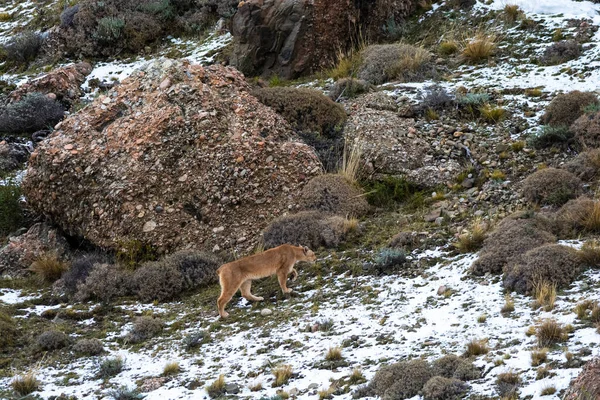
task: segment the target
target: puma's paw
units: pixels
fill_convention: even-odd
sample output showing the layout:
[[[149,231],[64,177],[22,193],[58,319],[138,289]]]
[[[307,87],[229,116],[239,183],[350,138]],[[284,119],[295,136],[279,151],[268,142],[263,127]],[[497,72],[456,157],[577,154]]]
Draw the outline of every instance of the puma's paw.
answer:
[[[283,290],[284,293],[288,294],[292,292],[293,290],[291,288],[287,288],[289,289]]]
[[[228,317],[229,317],[229,313],[225,312],[224,311],[221,315],[220,313],[221,318],[224,319]]]
[[[296,280],[298,276],[299,275],[294,275],[291,279],[292,282],[296,281]]]
[[[255,301],[263,301],[264,299],[263,297],[257,296],[255,297]]]

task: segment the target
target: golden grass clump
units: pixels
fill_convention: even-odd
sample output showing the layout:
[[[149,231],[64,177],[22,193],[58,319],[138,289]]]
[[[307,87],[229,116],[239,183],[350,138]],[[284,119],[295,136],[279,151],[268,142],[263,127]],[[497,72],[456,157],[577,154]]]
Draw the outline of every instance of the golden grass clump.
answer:
[[[335,385],[331,385],[329,388],[318,391],[318,394],[319,400],[330,399],[334,398],[333,397],[334,392],[335,394],[336,389]]]
[[[279,365],[272,370],[272,374],[274,375],[275,379],[271,387],[278,387],[282,386],[288,382],[292,375],[293,370],[291,365]]]
[[[350,384],[353,385],[359,384],[367,381],[360,367],[355,367],[352,371],[352,372],[348,379]]]
[[[513,312],[515,309],[514,301],[512,297],[511,297],[509,293],[505,294],[505,303],[501,309],[501,313],[503,314],[507,314]]]
[[[448,40],[441,42],[438,47],[438,53],[446,56],[454,54],[457,52],[459,47],[456,41],[452,40]]]
[[[458,242],[453,245],[462,253],[473,252],[479,250],[482,246],[487,234],[489,227],[487,223],[483,222],[480,218],[476,218],[473,222],[468,232],[459,236],[458,238]]]
[[[550,347],[556,344],[561,342],[565,342],[568,338],[568,333],[566,328],[553,319],[545,319],[540,325],[536,327],[536,336],[538,340],[538,346],[543,347]]]
[[[178,362],[170,362],[165,365],[165,366],[163,370],[163,376],[170,376],[175,375],[181,372],[181,368]]]
[[[518,5],[512,4],[506,4],[503,10],[503,16],[505,21],[509,23],[515,23],[523,14],[523,12]]]
[[[496,124],[505,118],[506,112],[504,108],[500,107],[493,106],[487,103],[479,107],[479,111],[483,119],[487,122]]]
[[[548,349],[544,348],[540,349],[536,349],[531,352],[531,365],[534,366],[538,366],[545,362],[547,358]]]
[[[487,345],[488,339],[484,339],[478,340],[475,339],[467,343],[466,347],[465,356],[476,356],[486,354],[490,351]]]
[[[556,299],[556,284],[552,284],[546,281],[542,280],[534,283],[534,308],[543,308],[544,311],[551,311],[554,307]]]
[[[578,255],[583,264],[592,267],[600,267],[600,243],[596,240],[591,240],[584,243],[581,249],[579,250]]]
[[[362,149],[360,143],[356,143],[349,147],[347,143],[345,143],[341,167],[338,173],[344,177],[348,182],[353,183],[357,183],[359,178],[361,163],[362,153]]]
[[[338,361],[343,359],[342,352],[340,347],[332,347],[331,349],[330,347],[325,357],[325,360],[330,361]]]
[[[546,386],[541,390],[540,394],[541,396],[552,395],[556,393],[557,389],[553,386]]]
[[[462,51],[462,56],[466,62],[474,64],[490,59],[495,52],[497,39],[496,35],[491,35],[480,33],[474,37],[467,40]]]
[[[224,375],[221,374],[212,384],[206,387],[207,392],[211,398],[216,398],[224,394],[225,392],[225,384],[226,386]]]
[[[17,394],[21,396],[25,396],[39,390],[41,384],[33,370],[25,374],[16,376],[11,382],[11,387]]]
[[[250,391],[252,392],[256,392],[262,390],[263,388],[262,382],[259,381],[249,386]]]
[[[482,314],[477,318],[477,322],[480,323],[485,323],[487,319],[487,315],[486,314]]]
[[[68,266],[65,262],[61,261],[55,253],[46,253],[38,258],[37,260],[32,263],[29,269],[35,273],[39,276],[46,282],[51,283],[59,279],[62,275],[68,268]]]

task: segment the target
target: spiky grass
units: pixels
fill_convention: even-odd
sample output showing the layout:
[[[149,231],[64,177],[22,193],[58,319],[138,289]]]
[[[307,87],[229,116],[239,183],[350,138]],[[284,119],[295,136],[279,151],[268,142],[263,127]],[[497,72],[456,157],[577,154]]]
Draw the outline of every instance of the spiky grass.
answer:
[[[498,37],[492,34],[479,33],[475,36],[465,41],[464,48],[462,51],[462,56],[465,61],[472,64],[476,64],[491,58],[495,51],[497,44]]]
[[[515,309],[514,301],[512,297],[511,297],[509,293],[505,294],[505,303],[501,309],[501,313],[504,314],[508,314],[514,311]]]
[[[335,393],[336,389],[335,385],[331,385],[329,388],[318,391],[318,394],[319,400],[330,399],[334,398],[333,397],[333,393]]]
[[[68,265],[59,259],[55,253],[46,253],[38,258],[37,260],[32,263],[29,269],[38,275],[42,280],[46,282],[51,283],[59,279],[62,275],[68,268]]]
[[[554,386],[550,385],[551,386],[546,386],[543,388],[542,389],[540,393],[541,396],[552,395],[556,393],[557,391],[557,390]]]
[[[349,233],[358,231],[359,222],[357,218],[353,217],[348,218],[348,216],[344,221],[343,225],[343,229],[345,233]]]
[[[343,176],[347,180],[352,183],[357,183],[358,181],[360,170],[362,154],[362,149],[360,144],[357,140],[353,145],[349,146],[347,142],[344,146],[344,149],[342,161],[342,165],[338,173]]]
[[[170,376],[175,375],[181,372],[181,368],[178,362],[170,362],[165,365],[165,366],[163,370],[163,376]]]
[[[496,383],[504,383],[508,384],[515,385],[519,384],[521,381],[521,379],[518,373],[514,371],[506,371],[508,372],[501,373],[497,375]]]
[[[366,382],[366,379],[360,367],[355,367],[352,371],[352,372],[348,379],[349,383],[352,385],[360,384],[361,383]]]
[[[220,396],[224,394],[225,392],[225,384],[226,386],[224,375],[221,374],[212,384],[206,387],[207,392],[211,398],[215,398]]]
[[[479,112],[483,119],[487,122],[496,124],[505,118],[506,113],[505,109],[501,107],[493,106],[487,103],[479,107]]]
[[[274,375],[275,379],[271,387],[279,387],[284,385],[288,382],[292,375],[293,369],[291,365],[279,365],[272,370],[272,374]]]
[[[11,387],[18,395],[22,396],[26,396],[38,390],[41,384],[36,375],[35,371],[31,371],[21,375],[16,376],[11,382]]]
[[[343,359],[342,352],[340,347],[331,347],[333,348],[329,348],[327,353],[325,357],[325,360],[330,361],[338,361]]]
[[[523,12],[518,5],[510,4],[506,4],[503,10],[503,17],[506,22],[512,24],[516,22],[523,14]]]
[[[477,340],[475,339],[467,343],[466,347],[465,356],[476,356],[486,354],[490,351],[487,345],[488,339],[483,339]]]
[[[543,308],[544,311],[551,311],[554,307],[557,295],[556,290],[556,284],[552,284],[546,281],[539,281],[534,283],[534,308]]]
[[[550,319],[545,319],[540,325],[536,327],[536,336],[538,340],[538,346],[543,347],[550,347],[558,343],[566,341],[568,338],[568,333],[566,329],[560,324],[556,320]]]
[[[476,218],[473,222],[468,232],[459,236],[458,238],[458,242],[453,245],[462,253],[474,252],[483,246],[483,242],[487,236],[488,226],[487,224],[483,222],[480,218]]]
[[[477,319],[477,322],[481,324],[486,322],[487,318],[487,315],[485,314],[480,315]]]
[[[580,250],[579,249],[578,255],[583,264],[592,267],[600,267],[600,242],[596,240],[590,240],[585,242]]]
[[[534,366],[538,366],[545,362],[547,358],[548,349],[544,348],[540,349],[538,349],[532,350],[531,355],[531,365]]]
[[[457,42],[453,40],[448,40],[441,42],[438,47],[438,53],[446,56],[454,54],[458,51],[459,46]]]
[[[249,386],[250,391],[253,392],[261,391],[263,389],[263,385],[262,382],[259,381]]]

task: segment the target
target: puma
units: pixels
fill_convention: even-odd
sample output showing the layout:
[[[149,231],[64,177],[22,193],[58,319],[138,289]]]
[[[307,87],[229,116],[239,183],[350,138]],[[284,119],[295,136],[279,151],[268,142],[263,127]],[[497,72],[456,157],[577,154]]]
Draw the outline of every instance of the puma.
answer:
[[[286,282],[288,275],[292,273],[292,282],[296,279],[298,274],[294,267],[295,263],[299,261],[315,262],[316,257],[313,251],[304,246],[296,246],[286,244],[270,249],[262,253],[246,257],[223,265],[217,269],[221,290],[221,294],[217,302],[219,314],[222,318],[226,318],[230,315],[225,311],[225,307],[239,288],[242,296],[250,301],[262,301],[263,297],[254,296],[251,292],[251,280],[267,277],[276,274],[283,293],[289,293],[293,290],[287,287]]]

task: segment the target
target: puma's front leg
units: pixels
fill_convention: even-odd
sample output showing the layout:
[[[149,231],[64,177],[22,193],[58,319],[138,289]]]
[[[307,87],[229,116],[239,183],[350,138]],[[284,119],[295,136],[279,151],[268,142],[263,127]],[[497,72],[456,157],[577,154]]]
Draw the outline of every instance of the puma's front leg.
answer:
[[[291,290],[293,289],[289,289],[286,284],[287,277],[288,273],[284,270],[279,270],[277,273],[279,283],[283,293],[287,294],[293,291]]]
[[[291,275],[292,275],[291,280],[292,282],[296,280],[298,276],[298,272],[294,269],[296,268],[292,268]]]

